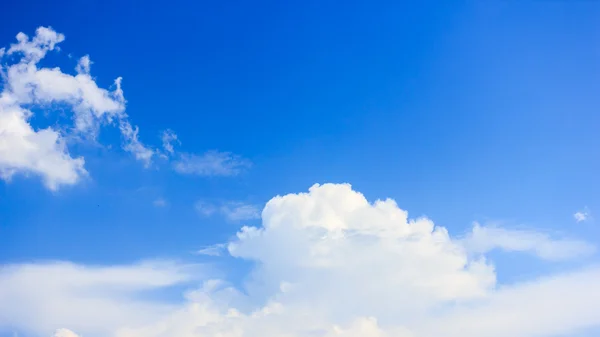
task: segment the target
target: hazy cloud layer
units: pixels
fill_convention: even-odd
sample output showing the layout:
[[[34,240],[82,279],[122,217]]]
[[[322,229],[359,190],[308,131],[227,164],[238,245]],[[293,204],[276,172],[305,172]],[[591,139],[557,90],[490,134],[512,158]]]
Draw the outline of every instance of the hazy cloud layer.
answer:
[[[209,151],[201,155],[182,153],[179,159],[174,162],[174,168],[178,173],[185,174],[203,176],[234,176],[239,174],[250,167],[251,165],[250,161],[239,156],[229,152]]]

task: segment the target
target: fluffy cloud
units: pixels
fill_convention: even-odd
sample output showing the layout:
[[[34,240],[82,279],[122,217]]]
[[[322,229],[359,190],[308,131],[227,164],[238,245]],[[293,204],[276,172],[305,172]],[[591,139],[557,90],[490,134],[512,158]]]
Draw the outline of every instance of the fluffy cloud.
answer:
[[[140,142],[138,127],[131,124],[125,110],[126,103],[121,86],[122,78],[115,79],[112,90],[100,88],[91,74],[92,61],[88,55],[81,57],[75,68],[76,74],[65,73],[59,67],[47,68],[38,66],[48,52],[56,50],[65,37],[51,28],[39,27],[32,38],[23,33],[17,35],[17,42],[6,49],[0,49],[1,69],[3,90],[0,94],[0,178],[7,181],[17,173],[40,176],[49,189],[56,190],[62,185],[73,185],[87,175],[84,157],[70,155],[67,145],[67,139],[96,140],[102,125],[118,125],[123,141],[122,148],[149,167],[156,153],[165,159],[175,157],[173,167],[178,173],[205,176],[235,176],[250,166],[250,162],[242,157],[226,152],[210,151],[201,155],[175,152],[174,145],[180,143],[176,134],[171,130],[164,131],[161,138],[163,150],[159,151]],[[64,107],[72,114],[73,125],[61,125],[57,127],[36,128],[30,123],[35,111],[47,111],[55,106]]]
[[[80,59],[76,67],[76,69],[77,73],[84,74],[89,74],[90,72],[92,62],[93,63],[90,59],[89,55],[86,55],[81,58]]]
[[[125,101],[121,87],[121,78],[117,78],[114,83],[114,90],[110,91],[99,87],[90,74],[91,63],[89,56],[82,57],[76,67],[77,74],[73,75],[62,72],[59,68],[40,68],[39,63],[49,52],[55,50],[65,37],[50,28],[40,27],[32,39],[22,32],[17,35],[17,42],[9,47],[2,57],[3,90],[0,94],[0,177],[8,181],[15,173],[34,174],[42,177],[47,187],[54,190],[61,185],[76,184],[86,173],[83,157],[72,157],[67,149],[65,137],[67,133],[79,137],[95,139],[101,124],[118,123],[124,139],[124,149],[134,154],[136,158],[148,163],[153,155],[153,151],[144,146],[138,139],[138,130],[130,124],[125,113]],[[43,110],[56,105],[67,107],[73,114],[74,124],[72,128],[57,129],[52,127],[36,129],[29,123],[36,107]]]
[[[260,218],[260,210],[256,205],[248,204],[241,202],[232,201],[223,203],[219,206],[214,204],[202,201],[198,201],[195,205],[195,208],[198,213],[204,216],[210,216],[216,213],[223,215],[228,221],[237,222],[247,220],[251,220]]]
[[[483,337],[517,336],[522,337],[569,335],[581,329],[600,326],[600,268],[592,266],[521,283],[498,285],[492,263],[482,254],[475,254],[467,248],[464,240],[452,238],[445,228],[436,226],[427,218],[409,219],[408,214],[389,199],[370,202],[348,185],[314,185],[308,192],[275,197],[267,203],[262,213],[262,226],[242,228],[226,247],[231,256],[248,261],[254,266],[241,290],[223,281],[206,279],[197,289],[185,292],[185,300],[173,307],[155,299],[142,302],[131,296],[132,289],[159,287],[189,279],[176,269],[145,269],[138,266],[121,267],[119,274],[109,269],[99,271],[70,264],[66,273],[61,265],[5,267],[0,275],[0,327],[4,324],[50,335],[56,328],[67,328],[86,336],[147,337],[202,337],[206,336],[239,337],[285,336],[290,337],[436,337],[440,336]]]
[[[577,223],[587,221],[590,217],[589,211],[586,207],[584,210],[576,212],[573,216]]]
[[[19,107],[10,96],[3,94],[0,98],[0,178],[8,181],[17,173],[29,173],[40,175],[48,188],[54,190],[63,184],[73,184],[79,181],[87,172],[84,167],[84,159],[80,157],[73,158],[68,153],[64,139],[60,133],[50,128],[35,131],[27,121],[31,113]]]
[[[183,153],[179,159],[174,164],[174,168],[177,173],[204,176],[234,176],[239,174],[251,166],[251,163],[246,159],[228,152],[209,151],[201,155]]]
[[[476,223],[468,237],[465,239],[464,244],[469,251],[476,253],[485,253],[495,249],[501,249],[506,251],[521,252],[529,252],[534,254],[543,259],[552,260],[565,260],[585,256],[589,256],[595,252],[595,247],[586,242],[580,240],[560,239],[553,239],[545,234],[532,231],[520,230],[510,230],[494,226],[484,227]]]

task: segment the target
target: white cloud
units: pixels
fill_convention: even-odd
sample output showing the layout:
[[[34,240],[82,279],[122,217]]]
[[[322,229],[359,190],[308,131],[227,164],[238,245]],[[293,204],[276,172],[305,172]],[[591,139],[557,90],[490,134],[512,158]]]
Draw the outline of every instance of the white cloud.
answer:
[[[575,220],[578,222],[582,222],[586,220],[587,220],[587,214],[582,212],[576,212],[574,215]]]
[[[160,154],[161,158],[166,159],[173,158],[173,169],[177,172],[181,174],[204,176],[235,176],[252,166],[250,161],[238,155],[228,152],[222,152],[214,150],[208,151],[201,155],[175,151],[175,145],[181,145],[178,135],[172,129],[165,129],[161,136],[163,150]]]
[[[212,215],[218,210],[216,206],[210,203],[202,201],[197,201],[194,206],[196,211],[200,214],[204,216],[210,216]]]
[[[565,260],[585,256],[589,256],[595,252],[595,247],[586,242],[580,240],[564,239],[554,239],[546,234],[532,231],[522,230],[510,230],[494,226],[481,226],[476,222],[471,232],[464,241],[464,244],[469,251],[480,254],[488,252],[494,249],[501,249],[506,251],[525,252],[529,252],[534,254],[543,259],[552,260]]]
[[[93,63],[90,59],[89,55],[84,55],[86,56],[81,57],[76,67],[76,69],[77,73],[82,74],[89,74],[90,72],[91,64]]]
[[[67,329],[61,328],[62,329],[57,329],[54,334],[54,337],[81,337],[72,331]]]
[[[251,166],[249,161],[241,157],[228,152],[208,151],[202,155],[188,154],[182,154],[178,161],[174,162],[174,168],[178,173],[205,176],[233,176],[237,175]]]
[[[0,178],[8,181],[17,173],[29,173],[41,176],[46,186],[52,190],[56,190],[61,184],[74,184],[87,174],[82,157],[71,157],[67,151],[65,141],[60,133],[50,128],[35,131],[27,121],[30,112],[15,105],[9,96],[2,94],[0,98]]]
[[[240,202],[231,202],[225,204],[220,207],[220,212],[230,221],[236,222],[240,221],[256,219],[260,219],[260,210],[257,206]]]
[[[589,220],[590,216],[589,209],[588,211],[587,207],[582,210],[575,213],[574,214],[573,216],[577,223],[582,222]]]
[[[65,37],[50,28],[40,27],[32,39],[22,32],[17,35],[17,43],[12,45],[2,56],[3,90],[0,94],[0,178],[8,180],[15,174],[20,173],[37,175],[42,177],[47,187],[54,190],[60,186],[74,184],[87,174],[82,157],[71,157],[65,141],[66,131],[72,132],[85,138],[95,138],[101,125],[118,120],[124,139],[124,149],[134,154],[136,158],[148,163],[153,152],[139,142],[137,128],[131,126],[125,113],[125,101],[121,87],[121,78],[116,78],[114,91],[109,91],[99,87],[89,73],[91,62],[88,56],[81,57],[76,68],[77,75],[65,74],[58,68],[41,68],[37,65],[49,52],[55,50]],[[35,129],[29,122],[33,114],[33,107],[44,109],[57,104],[67,106],[73,114],[74,127],[61,130],[50,127],[43,129]]]
[[[40,60],[45,56],[47,51],[53,50],[57,44],[65,40],[64,35],[56,32],[51,27],[40,27],[36,30],[36,34],[32,40],[27,35],[21,32],[17,34],[16,38],[18,43],[11,45],[8,51],[8,54],[18,53],[22,53],[28,62],[36,62]]]
[[[154,150],[150,149],[142,144],[139,140],[138,137],[139,128],[137,127],[133,128],[129,122],[125,120],[120,120],[120,129],[122,134],[126,141],[124,145],[123,144],[123,149],[133,154],[137,160],[143,161],[145,166],[147,167],[150,165],[152,158],[154,154]]]
[[[166,153],[170,155],[174,154],[174,144],[178,144],[180,143],[177,136],[172,130],[168,129],[164,131],[163,132],[161,138],[163,146],[164,151],[166,151]]]
[[[587,328],[600,326],[600,317],[596,314],[600,308],[600,297],[598,279],[600,279],[600,269],[596,266],[575,272],[556,275],[525,283],[502,288],[491,294],[485,302],[477,304],[471,307],[467,306],[452,311],[448,310],[436,321],[437,325],[432,325],[424,329],[432,336],[437,335],[473,337],[479,336],[492,337],[515,336],[572,336],[576,332]]]
[[[216,213],[223,215],[228,221],[237,222],[247,220],[260,219],[260,209],[255,205],[243,203],[244,202],[232,201],[223,203],[219,206],[208,202],[199,201],[195,203],[195,208],[202,216],[210,216]]]
[[[96,140],[101,126],[109,124],[118,124],[123,140],[122,148],[149,167],[156,153],[163,158],[176,157],[173,167],[178,173],[205,176],[235,176],[250,166],[250,162],[242,157],[227,152],[209,151],[201,155],[185,153],[175,154],[174,145],[180,143],[176,134],[171,130],[165,130],[161,136],[163,151],[154,150],[140,141],[138,127],[131,124],[125,111],[126,102],[121,86],[122,78],[116,78],[112,91],[99,87],[90,73],[92,62],[88,55],[81,57],[75,67],[76,75],[64,73],[59,67],[51,68],[39,67],[39,62],[51,51],[56,50],[65,37],[51,28],[39,27],[33,39],[22,33],[17,34],[17,42],[8,49],[0,48],[1,70],[3,90],[0,94],[0,178],[8,181],[17,173],[41,176],[48,188],[56,191],[61,185],[73,185],[87,175],[84,157],[70,155],[67,145],[67,139]],[[46,110],[56,105],[67,107],[72,114],[73,125],[61,125],[56,128],[37,129],[29,123],[35,111]]]
[[[41,336],[50,335],[53,331],[67,327],[84,335],[108,334],[122,326],[135,322],[142,324],[149,318],[159,318],[175,309],[169,304],[140,299],[138,294],[187,282],[194,279],[196,266],[181,265],[166,261],[151,261],[134,265],[112,266],[84,266],[61,262],[36,264],[8,265],[0,267],[0,328],[8,326],[17,327],[23,332]],[[59,330],[59,336],[70,336],[68,330]]]
[[[65,269],[58,265],[3,268],[0,276],[0,328],[3,324],[49,335],[56,328],[69,328],[87,337],[104,336],[127,337],[199,337],[210,336],[233,337],[365,337],[490,337],[513,336],[521,337],[568,336],[579,330],[600,326],[600,268],[594,266],[520,283],[497,285],[493,265],[484,258],[469,254],[461,240],[453,239],[443,227],[437,227],[427,218],[412,219],[390,199],[370,203],[348,185],[314,185],[309,192],[275,197],[262,210],[262,227],[244,227],[226,247],[231,256],[253,262],[253,269],[243,289],[237,289],[222,281],[206,281],[196,290],[186,292],[182,303],[170,307],[155,299],[141,302],[140,297],[131,297],[132,290],[178,283],[187,278],[171,269],[128,267],[117,273],[109,269],[90,273],[89,268],[77,266]]]
[[[200,255],[215,256],[221,256],[226,248],[226,244],[216,244],[206,247],[205,247],[197,251],[196,254]]]

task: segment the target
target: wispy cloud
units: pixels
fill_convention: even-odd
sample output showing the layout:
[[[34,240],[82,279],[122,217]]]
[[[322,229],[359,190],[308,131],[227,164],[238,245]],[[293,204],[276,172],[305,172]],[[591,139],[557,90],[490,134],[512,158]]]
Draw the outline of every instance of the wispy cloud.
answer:
[[[475,223],[471,233],[466,238],[463,242],[464,246],[471,252],[481,254],[496,249],[515,252],[529,252],[543,259],[550,260],[565,260],[593,254],[596,250],[595,246],[580,240],[553,238],[544,233],[528,230],[522,230],[508,229],[495,226],[485,226]]]
[[[216,204],[203,201],[199,201],[195,203],[195,208],[198,213],[204,216],[210,216],[218,213],[226,218],[229,222],[238,222],[247,220],[260,219],[260,208],[256,205],[246,203],[237,201],[232,201]]]
[[[255,205],[247,204],[240,202],[231,202],[221,206],[220,210],[223,215],[229,220],[234,222],[247,220],[258,219],[260,218],[260,209]]]
[[[160,208],[165,207],[169,204],[168,203],[164,198],[158,198],[153,201],[153,205]]]
[[[8,319],[9,326],[15,325],[28,335],[37,336],[50,336],[54,330],[54,337],[73,337],[78,336],[74,331],[83,335],[105,335],[92,333],[95,330],[112,330],[133,322],[142,322],[149,317],[158,318],[170,308],[167,304],[156,302],[151,303],[133,296],[141,292],[158,290],[182,284],[204,277],[204,266],[179,264],[171,261],[150,261],[139,264],[104,266],[80,265],[64,262],[56,262],[0,266],[0,297],[2,301],[0,308],[1,326],[5,327]],[[47,304],[53,303],[54,310],[44,310],[41,300]]]
[[[146,168],[150,166],[152,159],[156,151],[148,147],[141,143],[138,136],[139,132],[139,127],[133,127],[129,122],[125,120],[120,120],[120,129],[125,141],[123,145],[123,149],[133,154],[137,160],[143,161]]]
[[[183,153],[177,161],[173,164],[175,171],[182,174],[186,174],[202,176],[234,176],[239,174],[251,166],[251,162],[248,160],[229,152],[221,152],[212,150],[200,155]]]
[[[200,214],[204,216],[210,216],[216,212],[218,210],[216,206],[213,204],[202,201],[197,201],[194,206],[196,211]]]
[[[178,137],[172,130],[168,129],[164,131],[163,132],[161,136],[161,137],[163,149],[167,154],[167,155],[171,155],[175,153],[174,146],[176,144],[180,144],[180,140],[179,142]]]
[[[225,244],[216,244],[206,247],[205,247],[195,252],[199,255],[214,256],[221,256],[223,252],[227,245]]]

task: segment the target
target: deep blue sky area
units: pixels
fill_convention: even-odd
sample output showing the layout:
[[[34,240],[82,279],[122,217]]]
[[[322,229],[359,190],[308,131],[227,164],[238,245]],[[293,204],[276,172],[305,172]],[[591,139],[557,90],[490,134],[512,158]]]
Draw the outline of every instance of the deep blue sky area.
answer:
[[[109,87],[115,78],[122,75],[128,115],[139,128],[142,142],[158,146],[160,132],[167,128],[175,130],[186,152],[201,152],[213,149],[239,154],[253,162],[251,169],[235,177],[192,178],[174,173],[165,163],[148,170],[121,153],[75,146],[72,152],[85,154],[90,179],[79,185],[50,193],[34,178],[21,176],[0,185],[0,262],[42,259],[63,259],[95,263],[126,262],[153,256],[182,256],[205,245],[226,241],[240,226],[215,218],[201,218],[193,208],[197,199],[236,200],[262,205],[275,195],[305,191],[314,183],[348,182],[371,199],[392,197],[413,216],[426,215],[458,236],[467,230],[473,221],[501,221],[517,226],[531,226],[594,239],[600,232],[592,222],[575,224],[572,213],[585,208],[600,213],[599,173],[600,123],[600,1],[225,1],[14,1],[4,3],[0,16],[0,42],[7,47],[19,31],[32,35],[38,26],[50,26],[67,36],[59,54],[51,54],[43,61],[71,70],[80,56],[90,54],[93,75],[101,86]],[[153,207],[155,198],[167,199],[170,207]],[[100,138],[111,140],[111,131],[102,132]]]

